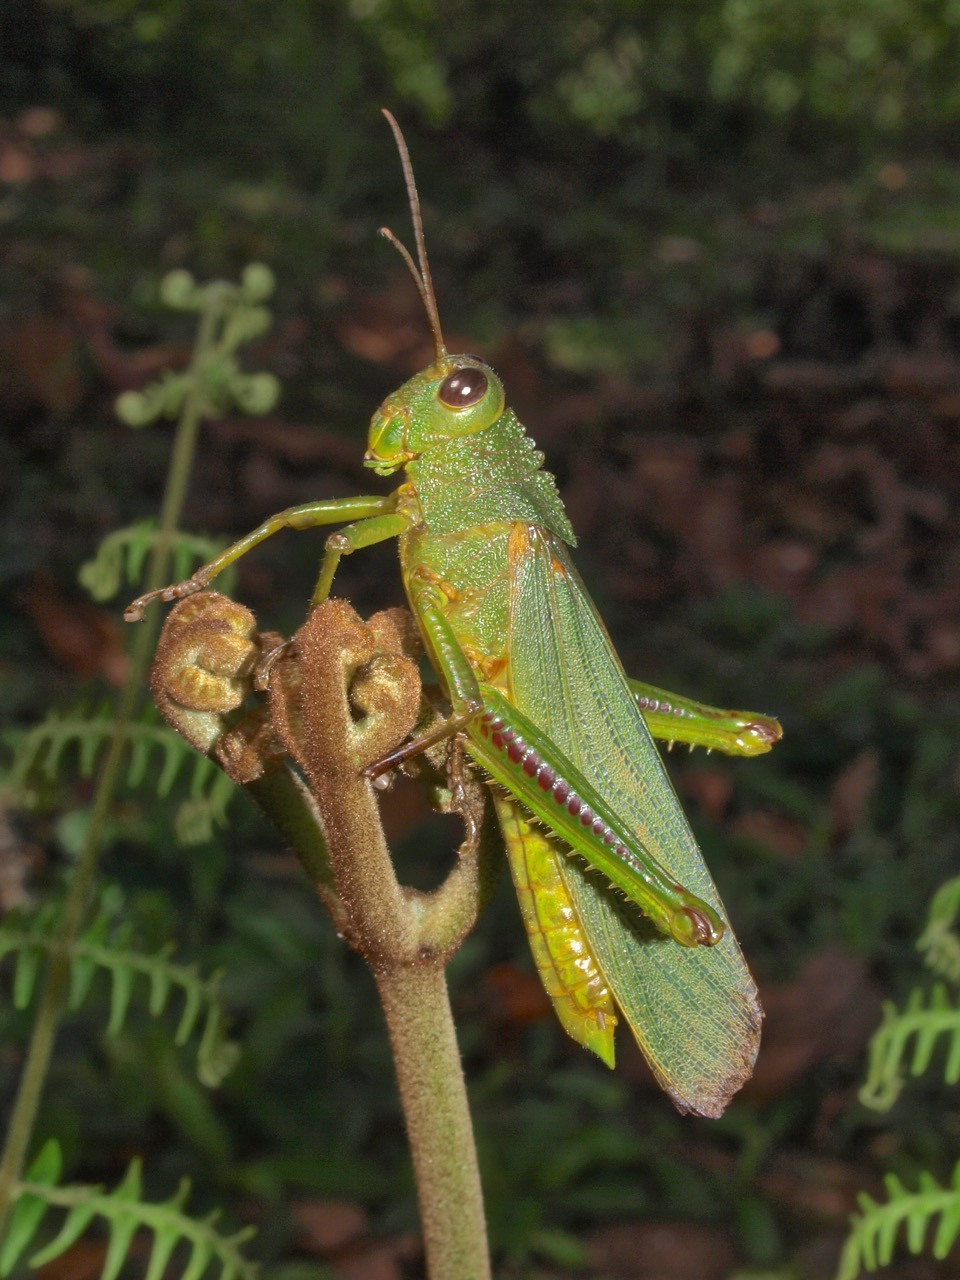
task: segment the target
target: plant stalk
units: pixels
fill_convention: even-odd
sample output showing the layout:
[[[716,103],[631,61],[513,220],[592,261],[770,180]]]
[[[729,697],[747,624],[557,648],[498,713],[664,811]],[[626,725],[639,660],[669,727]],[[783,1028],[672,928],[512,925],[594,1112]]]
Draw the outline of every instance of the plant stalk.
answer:
[[[373,626],[367,627],[344,601],[328,600],[315,609],[294,639],[300,676],[292,705],[281,681],[272,683],[270,693],[274,728],[306,773],[322,819],[330,864],[347,923],[342,934],[370,965],[384,1007],[416,1179],[429,1280],[490,1280],[490,1268],[480,1180],[468,1103],[444,973],[445,964],[475,920],[491,883],[489,849],[475,816],[468,820],[468,836],[452,874],[453,891],[441,888],[425,899],[400,887],[383,833],[375,792],[357,766],[379,758],[407,737],[416,721],[421,693],[417,664],[389,651],[389,641]],[[357,677],[366,688],[367,715],[355,722],[349,693],[357,694]]]
[[[387,1022],[405,1123],[414,1167],[429,1280],[488,1280],[491,1275],[481,1186],[468,1101],[443,966],[433,961],[419,965],[382,967],[374,975]]]

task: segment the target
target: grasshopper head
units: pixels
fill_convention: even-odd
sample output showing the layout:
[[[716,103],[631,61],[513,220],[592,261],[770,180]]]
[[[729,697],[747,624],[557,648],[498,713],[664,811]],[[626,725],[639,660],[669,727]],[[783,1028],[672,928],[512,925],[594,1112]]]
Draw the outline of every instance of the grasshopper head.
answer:
[[[484,431],[500,417],[504,409],[505,397],[502,384],[492,369],[476,356],[444,354],[432,365],[409,380],[385,400],[371,421],[364,464],[382,475],[390,474],[428,450],[456,438]]]
[[[420,295],[434,339],[436,360],[386,399],[371,421],[364,464],[384,476],[392,473],[430,449],[460,437],[476,434],[490,427],[502,414],[505,402],[503,386],[493,370],[477,356],[448,354],[444,343],[424,240],[420,204],[406,143],[393,115],[383,110],[399,148],[413,223],[418,262],[388,228],[381,228],[381,234],[393,244],[405,261]]]
[[[388,227],[380,227],[380,234],[393,244],[413,277],[433,333],[437,359],[426,369],[412,378],[383,402],[372,418],[363,465],[386,477],[427,451],[464,435],[473,435],[493,425],[503,411],[503,382],[478,356],[451,356],[445,348],[424,239],[424,225],[420,213],[420,203],[407,145],[396,121],[388,110],[384,112],[401,156],[417,251],[417,262]]]

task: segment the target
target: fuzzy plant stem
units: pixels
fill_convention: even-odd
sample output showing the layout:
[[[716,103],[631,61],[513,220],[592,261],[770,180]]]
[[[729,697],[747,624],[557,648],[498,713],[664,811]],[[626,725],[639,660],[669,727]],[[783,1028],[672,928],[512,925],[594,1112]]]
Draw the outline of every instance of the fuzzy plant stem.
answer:
[[[429,1280],[489,1280],[490,1272],[482,1194],[470,1113],[445,976],[444,955],[432,953],[415,962],[381,959],[371,965],[387,1025],[416,1182]],[[293,775],[275,773],[247,787],[253,797],[290,842],[341,930],[357,931],[356,916],[332,890],[332,873],[315,804]],[[472,923],[490,888],[499,857],[491,858],[488,852],[481,854],[476,876],[468,861],[455,868],[428,920],[431,935],[454,944]],[[360,847],[355,860],[362,868],[366,860]],[[368,901],[377,899],[379,886],[372,885]],[[373,922],[361,921],[361,934]]]
[[[81,928],[97,872],[106,822],[120,781],[124,748],[143,692],[148,665],[155,645],[159,619],[156,615],[139,628],[132,648],[130,669],[117,708],[114,732],[99,775],[83,845],[64,905],[63,913],[41,986],[37,1015],[9,1122],[0,1167],[0,1228],[2,1232],[29,1148],[67,990],[72,949]],[[168,573],[172,540],[179,523],[192,466],[200,422],[204,390],[200,367],[213,342],[220,310],[212,305],[201,314],[191,369],[198,374],[191,381],[178,422],[159,523],[158,536],[151,553],[146,579],[147,590],[162,586]]]
[[[489,1280],[490,1272],[482,1194],[468,1102],[443,966],[435,964],[384,967],[374,975],[386,1018],[407,1134],[412,1154],[430,1280]]]
[[[442,884],[431,893],[417,893],[399,885],[383,833],[376,793],[362,769],[406,740],[422,712],[418,664],[409,647],[410,618],[403,610],[387,610],[364,623],[345,601],[329,600],[316,608],[271,671],[268,703],[250,706],[254,677],[265,649],[250,611],[220,594],[206,591],[181,602],[170,612],[157,648],[151,681],[158,707],[170,725],[240,782],[298,856],[340,934],[370,965],[384,1009],[416,1179],[430,1280],[487,1280],[489,1273],[482,1196],[466,1092],[445,979],[445,966],[473,925],[503,862],[484,788],[462,769],[462,756],[454,747],[447,767],[451,808],[461,816],[467,831],[456,862]]]
[[[341,933],[368,963],[374,975],[386,1017],[417,1186],[429,1280],[490,1280],[490,1269],[480,1180],[468,1103],[444,973],[446,963],[474,922],[489,891],[495,863],[479,808],[467,817],[468,837],[446,882],[431,895],[416,894],[399,885],[384,837],[375,791],[360,771],[409,735],[419,711],[420,685],[416,663],[389,651],[373,620],[368,628],[344,601],[330,600],[316,609],[295,639],[300,678],[292,692],[278,680],[270,687],[274,728],[306,774],[323,826],[336,892],[343,911]]]

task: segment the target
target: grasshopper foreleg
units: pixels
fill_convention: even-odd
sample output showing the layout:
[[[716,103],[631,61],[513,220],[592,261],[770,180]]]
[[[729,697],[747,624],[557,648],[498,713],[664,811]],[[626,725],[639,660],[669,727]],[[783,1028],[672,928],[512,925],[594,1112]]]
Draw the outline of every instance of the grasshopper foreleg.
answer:
[[[385,496],[372,496],[324,500],[289,508],[273,516],[198,569],[188,579],[148,592],[135,600],[125,609],[125,621],[141,621],[146,606],[155,598],[168,602],[183,598],[205,589],[216,576],[265,540],[284,529],[303,530],[335,523],[357,521],[353,528],[362,527],[364,523],[392,513],[396,504],[395,494]],[[327,577],[327,590],[343,549],[338,548]],[[319,581],[312,602],[318,603]],[[321,581],[327,566],[326,556],[321,571]],[[396,529],[382,536],[392,536],[400,529]]]
[[[362,519],[345,527],[327,538],[319,575],[311,599],[311,606],[315,606],[327,599],[339,561],[344,555],[400,535],[408,525],[407,518],[395,513],[387,512]]]

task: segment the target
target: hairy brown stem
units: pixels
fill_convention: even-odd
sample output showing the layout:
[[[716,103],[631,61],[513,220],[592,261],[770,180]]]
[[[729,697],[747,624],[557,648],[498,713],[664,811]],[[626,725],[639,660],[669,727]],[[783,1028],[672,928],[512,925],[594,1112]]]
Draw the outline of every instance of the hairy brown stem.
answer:
[[[434,894],[420,894],[399,885],[382,829],[375,789],[360,771],[407,739],[421,712],[421,689],[415,653],[411,652],[409,616],[392,610],[364,622],[344,601],[328,601],[318,607],[270,671],[269,710],[246,707],[258,658],[270,644],[255,632],[252,614],[213,592],[182,602],[172,611],[158,649],[153,678],[154,695],[169,722],[247,788],[297,852],[343,937],[371,966],[385,1013],[416,1178],[429,1280],[489,1280],[490,1270],[481,1189],[468,1104],[444,972],[445,964],[474,923],[499,862],[487,823],[484,791],[455,764],[451,808],[462,816],[468,831],[456,866]],[[292,756],[306,777],[306,786],[280,758],[282,751]]]
[[[488,1280],[490,1273],[480,1182],[468,1104],[444,972],[445,958],[476,919],[481,888],[490,876],[478,870],[479,831],[474,831],[446,894],[450,921],[447,925],[399,886],[382,830],[374,789],[359,771],[408,736],[418,717],[421,691],[417,666],[402,652],[402,641],[387,615],[372,620],[368,628],[343,601],[329,601],[317,608],[296,637],[299,677],[295,687],[278,680],[272,697],[275,727],[305,771],[322,817],[337,890],[349,922],[348,939],[372,967],[385,1013],[417,1183],[428,1271],[432,1280]],[[432,944],[443,935],[451,945],[440,950]],[[433,900],[444,899],[443,887]]]
[[[490,1272],[482,1194],[469,1108],[442,962],[428,961],[416,966],[392,965],[373,970],[387,1023],[418,1192],[429,1280],[489,1280]]]

